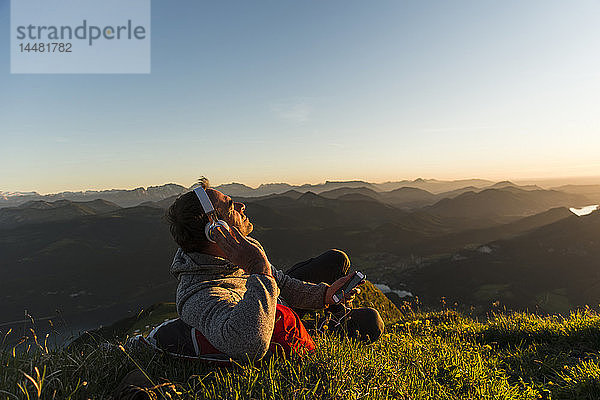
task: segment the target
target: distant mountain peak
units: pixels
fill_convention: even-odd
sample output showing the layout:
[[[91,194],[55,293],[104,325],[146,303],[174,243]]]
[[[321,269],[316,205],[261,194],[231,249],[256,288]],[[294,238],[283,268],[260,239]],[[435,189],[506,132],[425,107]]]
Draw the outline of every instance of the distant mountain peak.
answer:
[[[496,187],[513,186],[518,186],[512,182],[508,180],[505,180],[503,181],[498,182],[491,186],[489,187]]]
[[[301,197],[299,198],[307,198],[305,199],[312,198],[317,198],[321,197],[317,194],[311,191],[306,191],[308,192],[303,193]]]
[[[19,205],[18,208],[27,209],[46,209],[51,208],[53,207],[51,202],[49,202],[42,200],[33,200],[25,202]]]
[[[238,188],[253,189],[253,188],[244,184],[235,182],[233,182],[226,184],[222,184],[215,187],[216,188],[222,187],[233,188]],[[194,188],[199,186],[199,184],[197,183],[191,186],[194,187]]]
[[[281,182],[275,182],[273,183],[260,184],[258,188],[258,189],[263,188],[268,188],[283,187],[288,188],[293,186],[289,184]]]
[[[370,185],[369,183],[361,180],[357,180],[339,181],[331,181],[327,180],[325,183],[326,184],[363,184]]]
[[[38,195],[38,193],[34,191],[28,192],[22,192],[18,191],[16,192],[4,191],[0,191],[0,196],[25,196]]]
[[[326,201],[326,199],[311,191],[309,191],[304,193],[299,197],[297,201],[303,203],[307,204],[312,205]]]
[[[418,193],[422,193],[431,194],[431,193],[423,189],[418,188],[414,187],[407,186],[403,186],[403,187],[398,188],[391,191],[388,193],[398,193],[405,192]]]

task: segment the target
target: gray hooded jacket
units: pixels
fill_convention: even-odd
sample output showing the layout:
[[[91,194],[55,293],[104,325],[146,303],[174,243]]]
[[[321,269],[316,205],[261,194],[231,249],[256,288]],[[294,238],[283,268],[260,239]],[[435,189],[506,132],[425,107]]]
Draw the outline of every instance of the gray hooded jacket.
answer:
[[[185,253],[179,248],[175,255],[170,271],[179,280],[176,297],[177,312],[183,321],[199,330],[215,348],[235,359],[259,359],[267,353],[274,327],[276,307],[279,295],[289,306],[304,309],[323,309],[327,287],[326,283],[314,284],[292,278],[271,266],[272,275],[256,274],[248,275],[245,271],[222,258],[200,253]]]

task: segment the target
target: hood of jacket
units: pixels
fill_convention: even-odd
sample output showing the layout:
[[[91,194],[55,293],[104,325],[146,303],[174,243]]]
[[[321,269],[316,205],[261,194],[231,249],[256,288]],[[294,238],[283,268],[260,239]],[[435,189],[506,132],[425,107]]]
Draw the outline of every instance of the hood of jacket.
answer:
[[[204,276],[207,280],[213,279],[227,275],[245,273],[242,269],[223,258],[201,253],[185,253],[180,247],[176,253],[170,268],[170,272],[174,277],[179,279],[182,274],[191,274]]]

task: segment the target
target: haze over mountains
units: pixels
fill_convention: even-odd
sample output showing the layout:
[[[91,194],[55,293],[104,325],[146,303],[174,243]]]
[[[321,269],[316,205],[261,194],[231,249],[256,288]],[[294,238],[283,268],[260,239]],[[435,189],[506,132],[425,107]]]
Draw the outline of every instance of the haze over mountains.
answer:
[[[598,187],[573,185],[560,190],[547,190],[534,185],[520,186],[507,182],[468,181],[452,182],[419,180],[390,184],[369,184],[355,181],[296,187],[288,185],[264,185],[254,190],[225,184],[217,188],[246,203],[246,213],[255,225],[254,237],[261,241],[274,265],[284,269],[330,248],[346,249],[357,267],[367,273],[371,281],[384,284],[395,290],[407,290],[419,296],[425,304],[437,305],[441,296],[486,311],[496,300],[512,308],[537,308],[542,311],[555,312],[582,305],[600,295],[600,273],[595,271],[600,259],[597,237],[600,233],[600,210],[584,217],[577,217],[567,209],[600,203]],[[165,210],[186,187],[170,184],[146,189],[78,193],[68,192],[26,201],[7,196],[8,201],[19,205],[0,207],[0,263],[3,273],[2,290],[0,294],[0,324],[23,319],[24,310],[37,317],[56,317],[57,309],[65,319],[90,327],[111,322],[154,302],[174,300],[175,281],[167,272],[176,248],[163,217]],[[68,195],[84,201],[67,200]]]
[[[292,185],[285,183],[276,183],[262,184],[256,188],[238,183],[233,183],[214,186],[219,190],[232,196],[241,197],[260,197],[293,191],[301,193],[310,192],[316,193],[328,198],[337,198],[344,194],[359,194],[392,203],[404,203],[418,206],[428,202],[432,204],[442,198],[453,197],[469,191],[478,191],[491,188],[517,187],[524,190],[545,189],[536,185],[518,185],[509,181],[494,182],[482,179],[469,179],[446,181],[442,180],[418,178],[412,181],[408,180],[380,183],[373,183],[362,181],[329,181],[319,184]],[[87,201],[100,199],[112,202],[122,207],[128,207],[148,202],[158,202],[180,194],[197,186],[193,185],[189,188],[178,184],[170,183],[159,186],[141,187],[133,189],[92,190],[75,192],[71,191],[42,195],[35,192],[12,192],[0,191],[0,208],[15,206],[34,200],[43,200],[51,203],[58,200]],[[570,184],[547,189],[554,189],[567,193],[579,194],[600,200],[600,185],[578,185]],[[362,189],[357,192],[348,189]],[[398,196],[401,201],[395,201]],[[411,194],[414,198],[410,199]]]
[[[439,300],[439,293],[444,292],[449,303],[457,301],[463,304],[490,304],[497,301],[508,308],[524,309],[566,313],[576,307],[584,305],[598,305],[600,296],[600,213],[596,211],[586,216],[577,217],[572,214],[514,237],[491,241],[485,246],[472,249],[464,249],[451,256],[434,262],[425,269],[412,271],[404,276],[408,284],[421,288],[420,295],[426,303],[433,304]]]
[[[245,197],[255,197],[295,190],[299,192],[305,192],[310,191],[319,194],[323,192],[344,188],[367,188],[377,192],[385,192],[390,191],[404,187],[411,187],[429,191],[433,193],[439,193],[470,186],[475,187],[485,187],[494,183],[491,181],[480,179],[472,179],[448,181],[442,181],[434,179],[425,179],[419,178],[412,181],[406,180],[394,182],[376,183],[371,183],[363,181],[327,181],[322,184],[308,184],[295,186],[284,183],[261,184],[258,188],[254,188],[238,183],[227,184],[218,186],[219,190],[222,190],[232,196]]]
[[[319,193],[337,189],[358,188],[367,188],[374,192],[381,192],[392,191],[404,187],[408,187],[431,191],[431,193],[439,193],[467,187],[476,188],[492,185],[493,182],[479,179],[450,181],[445,181],[417,179],[413,181],[405,181],[381,183],[371,183],[363,181],[330,181],[320,184],[290,185],[285,183],[262,184],[257,189],[238,183],[225,184],[214,187],[219,190],[232,196],[243,197],[257,197],[282,193],[293,190],[302,193],[308,192]],[[166,184],[161,186],[152,186],[145,189],[141,187],[129,190],[106,190],[102,191],[64,192],[46,195],[41,195],[35,192],[0,192],[0,207],[13,206],[32,200],[54,201],[63,199],[74,201],[83,201],[97,199],[101,199],[113,202],[124,207],[137,205],[146,201],[160,201],[197,187],[193,184],[189,189],[183,186],[175,184]]]
[[[0,207],[16,206],[32,200],[43,200],[49,202],[60,200],[81,201],[87,201],[100,199],[113,202],[123,207],[127,207],[137,205],[145,201],[158,201],[181,193],[187,189],[181,185],[173,184],[167,184],[160,186],[153,186],[146,188],[141,187],[129,190],[118,190],[118,189],[98,191],[62,192],[54,194],[42,195],[35,192],[0,192]]]

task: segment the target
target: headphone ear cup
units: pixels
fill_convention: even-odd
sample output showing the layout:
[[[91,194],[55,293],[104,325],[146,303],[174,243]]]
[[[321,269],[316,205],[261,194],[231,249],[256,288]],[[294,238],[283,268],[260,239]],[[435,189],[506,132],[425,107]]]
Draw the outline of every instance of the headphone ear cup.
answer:
[[[226,222],[222,220],[218,220],[215,224],[215,222],[210,222],[206,224],[205,229],[205,234],[208,241],[212,243],[216,243],[217,242],[211,238],[212,230],[220,226],[227,230],[229,230],[229,226]]]

